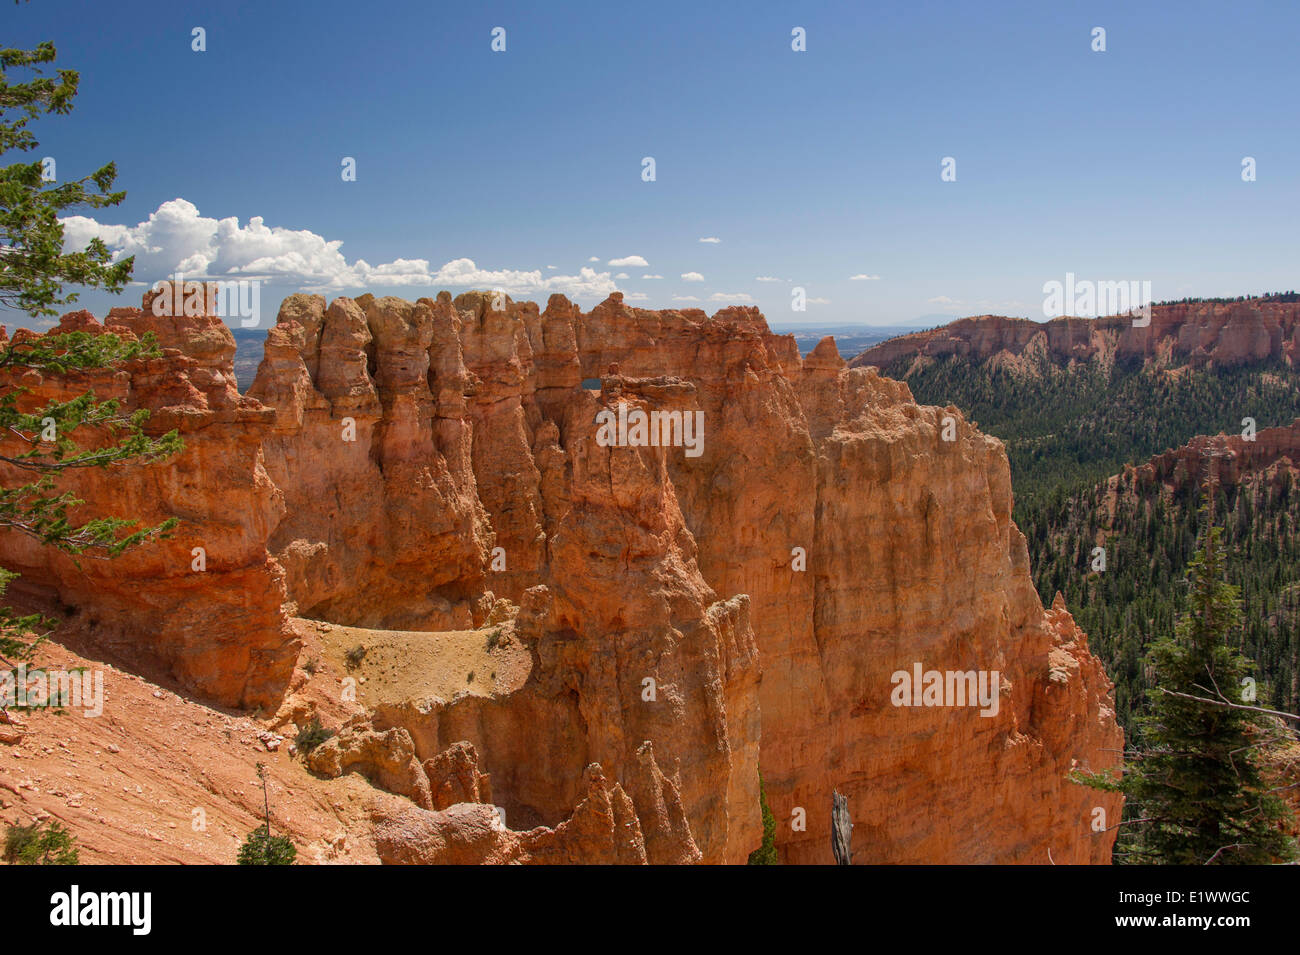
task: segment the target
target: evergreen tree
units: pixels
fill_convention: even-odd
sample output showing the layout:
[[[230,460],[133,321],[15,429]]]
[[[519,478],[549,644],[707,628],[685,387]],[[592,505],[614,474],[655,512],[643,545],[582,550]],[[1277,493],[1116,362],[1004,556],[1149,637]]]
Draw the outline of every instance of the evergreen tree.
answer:
[[[1155,641],[1147,657],[1156,684],[1149,694],[1149,714],[1138,719],[1140,745],[1118,785],[1091,776],[1079,780],[1124,792],[1129,800],[1120,851],[1131,861],[1165,864],[1264,864],[1290,860],[1296,848],[1279,826],[1288,809],[1271,791],[1262,769],[1261,752],[1279,737],[1275,719],[1243,699],[1243,688],[1249,685],[1250,662],[1232,646],[1242,618],[1237,588],[1227,583],[1219,528],[1208,524],[1201,546],[1189,564],[1190,598],[1174,635]]]
[[[292,865],[296,859],[296,848],[287,836],[272,835],[269,808],[269,793],[265,765],[258,761],[256,768],[264,790],[264,824],[251,832],[237,852],[237,865]]]
[[[59,184],[50,182],[43,161],[28,163],[16,163],[0,168],[0,295],[0,305],[38,316],[58,314],[54,306],[76,301],[76,292],[63,294],[63,283],[120,291],[130,278],[134,259],[128,258],[113,264],[108,248],[96,237],[84,251],[64,252],[60,214],[80,207],[96,209],[120,204],[126,192],[111,192],[117,171],[112,162],[87,176]],[[12,150],[31,151],[39,145],[27,124],[44,114],[62,115],[71,112],[80,77],[75,70],[59,69],[57,80],[42,75],[41,65],[54,62],[56,49],[46,41],[33,50],[0,49],[0,155]],[[14,69],[30,70],[34,75],[27,83],[9,83],[9,72]]]
[[[15,865],[79,865],[79,853],[73,836],[57,821],[46,825],[36,821],[26,826],[16,825],[9,827],[6,834],[3,858],[7,863]]]
[[[0,432],[6,439],[0,458],[10,474],[32,474],[32,481],[0,487],[0,525],[72,554],[105,559],[169,531],[176,521],[138,530],[133,520],[100,517],[77,525],[67,513],[82,501],[56,488],[56,475],[76,468],[117,466],[156,461],[178,451],[183,444],[175,431],[156,438],[143,433],[147,411],[122,414],[116,401],[96,401],[93,391],[37,408],[21,388],[9,387],[0,396]],[[120,204],[126,193],[110,191],[117,173],[112,162],[86,177],[58,184],[48,182],[43,162],[18,162],[0,168],[0,306],[35,318],[57,314],[56,306],[76,301],[76,293],[63,293],[64,283],[121,292],[132,273],[133,259],[113,263],[108,249],[96,238],[85,250],[65,252],[60,214],[81,207],[94,209]],[[33,50],[0,49],[0,154],[33,150],[39,145],[27,124],[43,114],[68,114],[78,87],[78,72],[61,68],[57,79],[41,76],[42,66],[55,60],[56,50],[48,41]],[[0,346],[0,374],[15,379],[26,371],[55,376],[98,369],[161,354],[151,335],[130,342],[116,335],[78,332],[37,337],[18,333]],[[0,665],[30,658],[52,622],[39,615],[20,615],[0,607]],[[11,83],[9,74],[17,68],[34,74],[27,82]],[[16,575],[0,567],[0,598]],[[83,425],[93,435],[84,445],[73,436]]]
[[[760,772],[759,778],[761,815],[763,828],[763,838],[760,847],[752,851],[748,858],[748,865],[778,865],[778,854],[775,844],[776,821],[767,801]]]
[[[288,837],[272,835],[266,826],[259,826],[246,839],[239,849],[237,856],[237,865],[292,865],[296,859],[296,849]]]

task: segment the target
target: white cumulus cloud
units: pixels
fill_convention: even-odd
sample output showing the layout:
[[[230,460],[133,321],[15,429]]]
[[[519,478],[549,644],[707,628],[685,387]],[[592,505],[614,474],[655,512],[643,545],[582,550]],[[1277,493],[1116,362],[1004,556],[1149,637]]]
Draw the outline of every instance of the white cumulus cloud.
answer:
[[[643,274],[642,279],[645,280],[658,280],[663,278],[663,275],[653,274]]]
[[[719,293],[710,294],[709,300],[716,302],[753,303],[752,297],[747,294],[741,293]]]
[[[681,273],[681,279],[690,282],[702,282],[705,280],[703,275],[697,272]]]
[[[755,278],[757,282],[772,283],[785,282],[786,280],[770,276],[759,276]]]
[[[720,244],[721,239],[716,237],[703,237],[698,240],[700,243],[713,244]]]
[[[642,256],[636,255],[623,257],[609,260],[607,264],[613,267],[648,267],[648,263]]]
[[[328,240],[314,232],[267,225],[259,215],[242,227],[237,217],[218,219],[202,216],[194,204],[179,197],[161,204],[146,220],[133,226],[106,224],[81,215],[62,219],[65,251],[83,250],[91,238],[99,237],[113,253],[115,260],[135,255],[135,279],[149,285],[178,271],[193,279],[247,278],[264,280],[314,291],[338,291],[372,287],[497,288],[513,295],[562,293],[574,296],[603,297],[616,289],[611,274],[584,267],[576,275],[543,276],[542,270],[484,269],[468,258],[456,258],[434,269],[426,259],[400,258],[374,266],[362,259],[349,260],[341,253],[342,240]]]
[[[857,274],[850,277],[850,281],[873,281],[880,280],[880,276],[876,275],[862,274]]]

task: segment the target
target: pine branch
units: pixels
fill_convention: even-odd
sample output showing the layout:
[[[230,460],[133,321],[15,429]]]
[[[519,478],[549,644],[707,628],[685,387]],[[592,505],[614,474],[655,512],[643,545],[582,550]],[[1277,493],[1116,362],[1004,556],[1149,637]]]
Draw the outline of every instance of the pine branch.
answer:
[[[1226,700],[1217,700],[1169,690],[1160,686],[1159,692],[1168,695],[1230,709],[1257,712],[1300,722],[1300,715],[1293,714],[1282,711],[1236,703]]]
[[[1229,849],[1242,848],[1247,848],[1253,845],[1252,843],[1236,843],[1221,847],[1203,864],[1206,865],[1212,864],[1222,852]]]
[[[1099,831],[1106,832],[1128,825],[1134,825],[1139,823],[1167,821],[1160,817],[1146,817],[1142,818],[1122,821]]]

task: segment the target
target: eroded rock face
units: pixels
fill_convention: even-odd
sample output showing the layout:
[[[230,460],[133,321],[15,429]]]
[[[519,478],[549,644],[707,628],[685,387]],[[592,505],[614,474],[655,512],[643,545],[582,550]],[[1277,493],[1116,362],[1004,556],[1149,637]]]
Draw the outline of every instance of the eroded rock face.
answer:
[[[1209,472],[1211,458],[1216,479],[1228,485],[1240,484],[1248,476],[1268,471],[1271,480],[1280,483],[1287,473],[1300,469],[1300,418],[1289,425],[1259,430],[1248,438],[1241,434],[1198,436],[1185,445],[1155,456],[1146,463],[1127,469],[1135,472],[1136,479],[1142,484],[1162,483],[1174,490],[1184,490],[1201,485]]]
[[[380,859],[387,864],[445,865],[450,864],[593,864],[610,865],[647,864],[646,846],[632,801],[617,783],[610,784],[598,763],[585,769],[583,778],[586,794],[571,816],[553,828],[539,827],[525,831],[510,830],[494,806],[464,802],[435,813],[412,808],[379,820],[376,829],[376,846]]]
[[[424,761],[423,767],[430,784],[434,809],[444,809],[459,803],[492,803],[490,777],[479,771],[477,753],[472,744],[466,741],[459,741],[432,759]]]
[[[181,520],[170,539],[134,549],[111,561],[82,558],[79,567],[67,556],[11,531],[0,532],[0,561],[22,574],[11,591],[65,620],[61,634],[223,705],[275,707],[292,671],[298,648],[281,608],[285,599],[284,572],[267,551],[266,540],[284,512],[282,496],[264,469],[261,440],[271,427],[275,412],[237,393],[232,363],[236,342],[218,317],[155,317],[148,293],[142,309],[114,309],[103,325],[87,312],[70,313],[55,331],[111,332],[130,338],[154,332],[164,357],[133,361],[120,369],[45,377],[34,371],[3,374],[0,387],[28,389],[18,405],[27,411],[92,390],[98,399],[118,399],[124,413],[146,408],[151,414],[145,430],[155,437],[176,428],[185,442],[184,452],[158,464],[65,472],[57,484],[87,502],[72,512],[75,520],[106,516],[127,517],[151,526],[173,516]],[[31,474],[0,464],[0,478],[8,488],[32,481]],[[100,446],[109,436],[81,427],[75,436],[85,447]],[[203,548],[204,570],[195,570],[196,548]],[[5,439],[5,454],[20,449],[15,440]]]
[[[321,756],[324,772],[352,765],[424,807],[380,821],[377,839],[385,861],[555,861],[742,862],[761,840],[758,787],[760,768],[785,862],[829,862],[831,790],[848,795],[856,862],[1037,862],[1108,862],[1113,834],[1090,831],[1094,805],[1116,815],[1119,802],[1066,782],[1069,769],[1111,767],[1121,746],[1105,677],[1064,608],[1044,611],[1031,583],[1024,540],[1012,522],[1009,471],[1001,444],[970,427],[956,409],[919,408],[904,385],[846,365],[828,339],[803,361],[791,336],[773,336],[757,309],[650,311],[627,308],[618,294],[586,313],[557,295],[543,309],[474,292],[455,299],[443,292],[435,300],[286,298],[250,396],[261,422],[248,439],[276,509],[259,538],[260,557],[287,589],[288,611],[341,624],[434,632],[497,623],[533,657],[527,680],[507,691],[382,704]],[[997,706],[894,706],[894,675],[918,664],[927,670],[998,673]],[[644,412],[663,442],[626,428],[614,443],[598,438],[601,412],[625,424]],[[699,413],[704,428],[688,448],[682,423]],[[192,612],[223,611],[219,593]],[[73,594],[89,608],[98,600],[93,590]]]
[[[1128,315],[1096,318],[1060,317],[1043,322],[989,315],[960,319],[938,329],[900,336],[867,349],[852,361],[853,366],[885,367],[902,358],[959,356],[981,362],[1003,354],[1015,356],[1037,347],[1058,364],[1095,359],[1145,360],[1165,357],[1196,364],[1210,362],[1227,367],[1279,360],[1294,365],[1300,356],[1300,304],[1255,300],[1229,303],[1199,303],[1152,306],[1149,325],[1139,326]]]
[[[1094,804],[1116,812],[1119,804],[1064,781],[1070,768],[1113,766],[1120,736],[1109,707],[1109,685],[1078,632],[1044,611],[1030,583],[1024,541],[1010,518],[1011,488],[1002,445],[968,427],[956,410],[917,408],[905,386],[846,366],[829,340],[802,362],[791,338],[771,335],[757,310],[654,312],[626,308],[617,294],[585,315],[558,295],[541,312],[529,302],[496,309],[486,294],[364,306],[378,329],[403,308],[427,313],[433,339],[403,330],[390,358],[376,350],[373,367],[403,366],[410,400],[464,424],[463,444],[438,445],[461,489],[474,490],[485,514],[474,526],[480,554],[504,553],[504,570],[492,570],[490,556],[462,571],[470,594],[481,572],[493,591],[523,605],[519,630],[537,649],[536,679],[509,699],[421,702],[377,713],[377,725],[404,726],[424,759],[462,738],[474,741],[509,817],[555,826],[581,798],[580,767],[598,761],[635,800],[652,862],[656,832],[673,832],[632,775],[643,739],[676,765],[665,806],[679,799],[704,859],[738,861],[756,844],[724,833],[754,790],[738,759],[760,731],[762,771],[786,862],[828,862],[830,789],[846,791],[857,827],[857,861],[1047,862],[1106,861],[1111,839],[1088,828]],[[1003,695],[997,714],[891,706],[891,675],[918,662],[943,669],[999,670]],[[601,447],[594,439],[595,411],[630,409],[704,414],[703,453],[690,457],[683,448]],[[357,595],[385,586],[379,564],[353,583]],[[432,423],[405,435],[401,447],[435,445]],[[267,366],[253,391],[290,393]],[[639,692],[647,676],[660,688],[660,702],[646,704]],[[955,441],[942,440],[944,414],[954,416]],[[430,357],[427,393],[419,381],[427,341]],[[800,808],[809,820],[803,832],[788,824]],[[381,440],[371,442],[371,456],[391,453]],[[673,621],[670,631],[645,626],[654,620]],[[706,758],[726,738],[725,758]],[[757,684],[751,629],[763,677]],[[470,601],[452,613],[476,615]],[[600,393],[579,387],[594,377]]]
[[[411,737],[403,728],[393,728],[380,732],[376,731],[362,719],[354,718],[338,733],[314,748],[308,756],[308,764],[315,772],[333,779],[352,771],[360,772],[384,790],[410,798],[416,805],[426,809],[433,809],[430,781],[424,769],[416,758]]]
[[[286,570],[290,592],[300,614],[361,626],[391,629],[455,629],[472,625],[472,600],[483,593],[489,529],[470,464],[472,426],[466,419],[466,377],[449,302],[436,309],[428,299],[414,305],[395,299],[336,299],[328,308],[320,296],[294,295],[285,300],[277,326],[269,332],[264,361],[249,395],[275,408],[275,427],[263,442],[267,471],[285,498],[285,515],[269,541],[270,549]]]
[[[431,760],[459,739],[472,742],[509,818],[557,826],[582,797],[584,767],[594,762],[628,785],[648,833],[651,861],[742,862],[761,836],[758,796],[758,657],[745,596],[721,599],[700,574],[669,468],[673,448],[600,447],[591,424],[602,403],[689,404],[693,388],[686,382],[620,382],[616,396],[583,392],[573,333],[527,304],[494,312],[486,295],[443,296],[438,300],[340,299],[331,305],[301,296],[288,300],[251,395],[278,402],[276,433],[266,440],[268,470],[285,493],[287,514],[270,541],[300,612],[354,625],[436,630],[483,624],[501,598],[526,605],[516,630],[537,655],[534,680],[505,699],[468,698],[380,708],[375,725],[409,730],[420,760]],[[536,360],[529,335],[569,350]],[[641,751],[649,740],[670,771],[646,768]],[[334,326],[348,347],[330,354],[325,347]],[[568,322],[578,314],[563,300],[551,303]],[[356,424],[356,441],[344,440],[348,418]],[[374,388],[356,376],[372,367]]]

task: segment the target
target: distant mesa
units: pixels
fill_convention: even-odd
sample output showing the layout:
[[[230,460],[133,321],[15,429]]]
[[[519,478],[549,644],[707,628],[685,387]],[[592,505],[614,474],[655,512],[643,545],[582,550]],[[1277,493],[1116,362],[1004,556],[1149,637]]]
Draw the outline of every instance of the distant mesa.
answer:
[[[1293,366],[1300,355],[1300,303],[1266,298],[1229,302],[1198,302],[1152,306],[1150,325],[1138,327],[1129,315],[1096,318],[1062,317],[1043,322],[991,315],[962,318],[936,329],[907,334],[868,347],[849,363],[853,367],[895,368],[898,361],[958,357],[981,363],[1000,356],[1017,356],[1029,350],[1039,351],[1056,364],[1101,359],[1128,361],[1170,360],[1195,364],[1242,365],[1281,360]]]

